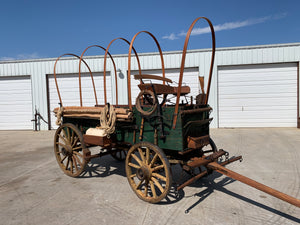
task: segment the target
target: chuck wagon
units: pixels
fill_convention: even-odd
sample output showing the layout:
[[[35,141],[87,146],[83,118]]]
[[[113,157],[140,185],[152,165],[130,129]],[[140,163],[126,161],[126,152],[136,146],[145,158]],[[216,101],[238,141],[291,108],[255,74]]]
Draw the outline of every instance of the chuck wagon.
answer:
[[[208,101],[215,54],[215,36],[213,26],[209,19],[201,16],[192,22],[187,33],[183,50],[178,84],[164,76],[165,72],[163,56],[160,46],[154,35],[147,31],[138,32],[130,42],[123,38],[117,38],[111,41],[106,48],[96,45],[90,46],[79,56],[72,54],[63,54],[75,56],[79,59],[79,82],[80,106],[64,106],[60,95],[59,86],[56,75],[56,65],[61,56],[56,61],[54,67],[54,76],[58,95],[60,102],[60,107],[54,109],[57,119],[58,128],[54,138],[54,149],[57,162],[65,174],[76,178],[84,171],[87,164],[92,158],[99,157],[109,154],[117,160],[125,160],[126,175],[131,188],[140,199],[152,203],[160,202],[169,192],[172,185],[172,178],[171,165],[179,164],[184,171],[190,174],[191,178],[175,187],[179,190],[215,170],[219,172],[291,203],[299,207],[299,200],[291,197],[261,184],[225,168],[226,164],[242,159],[241,156],[229,158],[227,152],[217,148],[209,133],[209,126],[211,121],[210,114],[212,108],[208,105]],[[184,66],[189,39],[195,23],[201,19],[207,21],[211,30],[212,42],[211,60],[209,73],[207,81],[207,91],[204,90],[204,77],[199,77],[201,93],[196,96],[189,96],[190,87],[183,85]],[[115,79],[116,104],[111,104],[107,101],[106,90],[106,67],[107,55],[111,60],[116,75],[116,66],[113,58],[108,51],[112,43],[117,40],[123,40],[129,44],[127,81],[128,95],[128,105],[118,105],[118,97],[117,79]],[[162,76],[143,74],[140,65],[138,55],[133,46],[134,41],[140,33],[145,33],[151,36],[155,42],[160,54],[162,69]],[[88,65],[83,58],[85,51],[91,47],[100,47],[105,51],[104,62],[104,104],[98,104],[93,75]],[[95,106],[89,107],[83,106],[81,88],[81,64],[85,64],[90,73],[95,95]],[[131,99],[131,56],[133,50],[140,72],[133,77],[141,82],[138,86],[140,91],[133,106]],[[93,155],[89,149],[94,146],[101,146],[99,153]],[[226,160],[220,160],[223,155]]]

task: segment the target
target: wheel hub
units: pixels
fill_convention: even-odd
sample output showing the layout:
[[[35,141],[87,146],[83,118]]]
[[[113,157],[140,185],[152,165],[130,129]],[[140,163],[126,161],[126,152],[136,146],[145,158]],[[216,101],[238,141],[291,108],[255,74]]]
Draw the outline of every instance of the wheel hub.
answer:
[[[72,147],[69,145],[67,145],[65,149],[67,155],[72,155],[73,151]]]
[[[143,166],[137,170],[137,178],[140,180],[145,180],[149,181],[151,177],[151,173],[149,169],[145,166]]]

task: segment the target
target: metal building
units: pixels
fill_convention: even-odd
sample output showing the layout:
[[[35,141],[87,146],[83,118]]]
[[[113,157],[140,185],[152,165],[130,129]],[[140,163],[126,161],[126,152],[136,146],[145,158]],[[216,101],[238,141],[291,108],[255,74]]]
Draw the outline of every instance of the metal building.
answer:
[[[300,43],[224,48],[217,48],[209,103],[213,108],[212,117],[214,117],[210,127],[300,127],[299,114],[299,77]],[[56,128],[55,119],[52,112],[53,108],[59,106],[53,76],[53,70],[55,59],[39,59],[35,60],[5,61],[0,62],[0,130],[34,129],[34,125],[32,121],[36,110],[50,123],[48,124],[40,120],[39,128],[43,130]],[[58,62],[57,70],[59,86],[61,90],[64,105],[79,105],[78,88],[78,59],[70,58],[64,58]],[[199,91],[198,76],[204,76],[207,80],[210,63],[211,50],[192,50],[188,52],[185,65],[184,82],[191,87],[191,94],[196,95]],[[118,71],[117,77],[119,94],[118,93],[119,104],[127,104],[127,55],[113,55]],[[94,73],[99,104],[103,104],[103,56],[91,56],[84,58]],[[179,71],[181,60],[181,51],[164,52],[164,58],[166,70],[166,76],[176,82],[178,81]],[[160,57],[158,53],[139,54],[142,70],[149,74],[161,74],[161,68]],[[87,68],[81,68],[84,74],[82,79],[83,97],[83,105],[92,106],[95,102],[92,92],[92,85]],[[112,66],[108,60],[107,84],[108,100],[114,103],[116,98],[114,89],[115,81]],[[138,92],[137,81],[132,79],[132,97],[137,96]],[[132,70],[138,70],[137,65],[133,59]]]

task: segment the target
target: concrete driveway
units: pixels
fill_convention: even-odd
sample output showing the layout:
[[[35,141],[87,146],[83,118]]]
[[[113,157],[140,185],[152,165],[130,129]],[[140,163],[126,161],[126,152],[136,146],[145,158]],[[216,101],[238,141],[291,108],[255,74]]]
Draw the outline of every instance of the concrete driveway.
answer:
[[[118,224],[156,224],[240,224],[300,224],[300,209],[239,182],[220,175],[216,172],[183,189],[176,198],[172,191],[169,196],[171,202],[163,202],[159,204],[149,204],[140,200],[132,191],[125,175],[124,162],[119,162],[108,156],[92,161],[81,178],[73,178],[66,176],[60,169],[53,154],[53,143],[54,131],[0,131],[0,224]],[[292,128],[288,129],[211,129],[211,136],[219,148],[229,151],[230,155],[243,155],[244,161],[231,164],[226,167],[230,169],[299,199],[300,199],[300,130]],[[176,179],[182,175],[178,167],[173,167]]]

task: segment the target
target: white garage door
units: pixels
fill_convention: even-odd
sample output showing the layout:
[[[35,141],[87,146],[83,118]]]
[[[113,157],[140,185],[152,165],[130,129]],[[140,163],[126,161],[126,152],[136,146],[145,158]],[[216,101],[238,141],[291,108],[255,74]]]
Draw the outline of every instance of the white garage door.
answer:
[[[79,87],[78,74],[58,74],[57,77],[58,85],[63,105],[66,106],[80,106]],[[92,82],[90,74],[82,74],[81,77],[82,94],[82,98],[83,106],[93,106],[96,104]],[[53,108],[59,107],[59,100],[55,84],[54,75],[48,76],[49,103],[49,109],[50,113],[51,129],[55,129],[58,127],[55,125],[56,119],[53,112]],[[103,74],[104,73],[93,73],[94,80],[97,94],[98,104],[104,104]],[[109,73],[106,73],[107,96],[107,100],[111,103],[111,77]]]
[[[31,82],[30,76],[24,77],[0,77],[0,130],[20,130],[33,129],[33,122],[31,122],[32,118],[33,120],[32,107]]]
[[[218,71],[219,99],[219,127],[297,127],[297,63],[286,63],[284,64],[274,64],[220,67]]]
[[[185,85],[190,87],[191,91],[189,95],[194,97],[199,94],[199,82],[198,77],[199,71],[198,73],[198,68],[187,68],[184,70],[183,81],[183,86]],[[166,69],[165,72],[165,76],[173,81],[174,82],[171,84],[169,85],[174,86],[178,86],[179,77],[180,71],[180,69]],[[136,98],[138,95],[140,91],[137,84],[141,84],[139,80],[135,80],[132,75],[131,84],[132,89],[131,87],[132,104],[135,104]],[[142,74],[148,74],[162,76],[162,71],[160,70],[152,70],[146,71],[148,70],[142,70]],[[162,83],[162,81],[152,80],[150,80],[154,83]],[[138,71],[134,71],[130,73],[133,74],[131,75],[138,74]],[[175,97],[173,101],[177,101]]]

